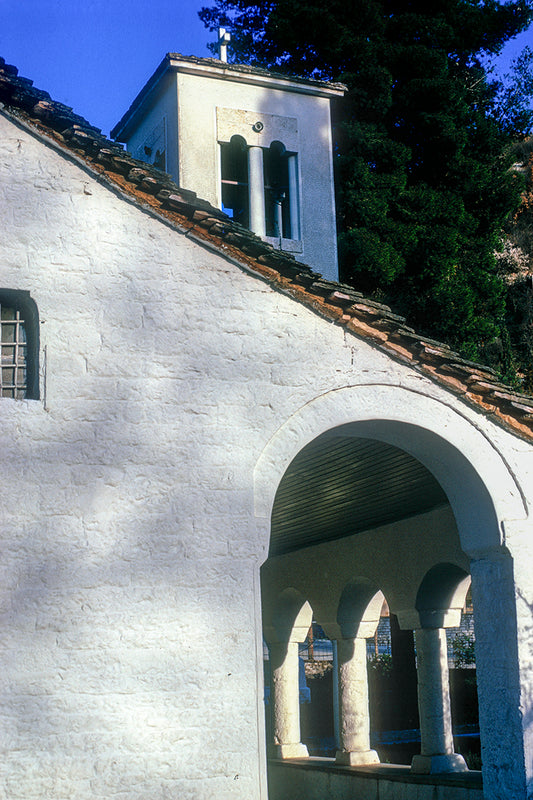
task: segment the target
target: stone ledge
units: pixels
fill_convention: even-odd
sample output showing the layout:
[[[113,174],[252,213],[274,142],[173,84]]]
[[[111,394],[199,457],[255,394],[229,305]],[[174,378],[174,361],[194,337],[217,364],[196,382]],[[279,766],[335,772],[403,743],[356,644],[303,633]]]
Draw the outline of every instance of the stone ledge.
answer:
[[[378,779],[403,783],[443,786],[482,790],[482,772],[473,770],[456,773],[443,773],[430,775],[413,773],[408,765],[382,764],[363,766],[355,766],[341,765],[332,758],[320,757],[310,757],[308,758],[296,758],[284,760],[269,760],[269,768],[286,767],[293,769],[314,770],[331,773],[348,774],[366,779]]]

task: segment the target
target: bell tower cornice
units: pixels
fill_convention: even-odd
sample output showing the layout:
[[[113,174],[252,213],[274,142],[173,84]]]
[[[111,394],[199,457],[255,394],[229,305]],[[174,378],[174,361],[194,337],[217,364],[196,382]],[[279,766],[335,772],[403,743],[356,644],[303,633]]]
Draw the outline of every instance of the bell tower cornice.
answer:
[[[168,73],[180,73],[224,81],[235,82],[255,86],[332,99],[343,96],[348,89],[341,83],[333,83],[285,75],[254,66],[233,64],[214,58],[201,58],[193,56],[184,56],[178,53],[167,53],[157,68],[121,119],[111,131],[111,137],[119,141],[127,137],[129,129],[146,104],[150,102],[151,96]]]

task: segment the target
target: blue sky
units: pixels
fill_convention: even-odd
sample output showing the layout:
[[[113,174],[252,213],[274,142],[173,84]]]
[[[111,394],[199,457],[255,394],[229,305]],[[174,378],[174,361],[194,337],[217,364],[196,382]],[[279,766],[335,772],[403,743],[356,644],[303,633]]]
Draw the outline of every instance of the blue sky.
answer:
[[[180,52],[185,55],[210,56],[207,45],[213,38],[198,19],[197,12],[203,6],[212,5],[209,0],[100,0],[0,0],[0,55],[19,68],[19,74],[32,79],[37,87],[48,91],[52,97],[72,107],[107,135],[160,62],[166,52]],[[499,70],[505,71],[513,57],[527,44],[533,47],[533,29],[508,45],[499,65]]]
[[[20,75],[32,79],[36,86],[49,92],[53,98],[66,104],[108,134],[167,52],[179,52],[186,55],[210,56],[206,43],[214,40],[197,17],[198,9],[210,3],[202,0],[93,0],[0,0],[0,56],[18,67]]]

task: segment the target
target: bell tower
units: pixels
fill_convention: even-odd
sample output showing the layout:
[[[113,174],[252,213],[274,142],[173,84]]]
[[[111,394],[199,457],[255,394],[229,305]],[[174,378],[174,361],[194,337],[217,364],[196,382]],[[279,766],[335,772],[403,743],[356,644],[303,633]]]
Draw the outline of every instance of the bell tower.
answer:
[[[169,173],[181,187],[192,190],[268,241],[275,247],[293,254],[329,279],[338,279],[330,106],[331,99],[344,95],[345,86],[277,74],[260,68],[226,63],[226,50],[230,35],[223,29],[219,30],[219,58],[186,57],[179,54],[168,54],[111,133],[112,137],[126,144],[130,154]]]

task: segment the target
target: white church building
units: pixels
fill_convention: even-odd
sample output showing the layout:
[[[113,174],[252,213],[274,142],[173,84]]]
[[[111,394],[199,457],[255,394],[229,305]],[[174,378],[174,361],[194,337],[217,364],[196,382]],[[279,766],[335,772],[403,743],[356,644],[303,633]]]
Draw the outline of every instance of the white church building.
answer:
[[[448,347],[419,335],[391,310],[336,282],[336,257],[329,103],[344,87],[273,75],[253,68],[170,54],[114,130],[130,153],[0,61],[0,286],[1,610],[0,671],[1,735],[0,795],[8,800],[345,800],[531,800],[533,795],[533,399],[514,394],[491,370],[463,360]],[[371,740],[365,641],[374,634],[383,600],[416,641],[421,749],[409,765],[382,764]],[[298,648],[314,618],[336,644],[338,725],[336,757],[314,758],[301,740],[298,694]],[[473,596],[482,770],[471,772],[454,748],[445,630],[457,625],[469,586]],[[271,658],[270,725],[265,725],[263,662],[265,642]]]

